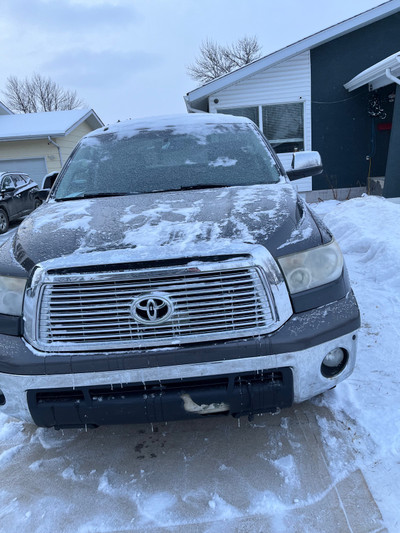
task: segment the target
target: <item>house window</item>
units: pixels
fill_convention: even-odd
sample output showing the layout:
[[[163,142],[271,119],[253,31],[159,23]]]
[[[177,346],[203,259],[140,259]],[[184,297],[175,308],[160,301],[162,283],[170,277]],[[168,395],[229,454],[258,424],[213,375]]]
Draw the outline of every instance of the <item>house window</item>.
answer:
[[[218,109],[217,112],[220,113],[246,117],[252,120],[263,132],[274,148],[277,153],[286,153],[304,150],[304,119],[303,102],[298,103],[289,103],[259,106]]]
[[[263,132],[274,148],[277,153],[284,153],[304,150],[304,134],[303,103],[290,103],[288,104],[282,104],[262,106],[262,116]]]
[[[258,126],[260,126],[259,121],[259,106],[255,106],[251,107],[231,108],[220,109],[216,112],[220,113],[249,118]]]

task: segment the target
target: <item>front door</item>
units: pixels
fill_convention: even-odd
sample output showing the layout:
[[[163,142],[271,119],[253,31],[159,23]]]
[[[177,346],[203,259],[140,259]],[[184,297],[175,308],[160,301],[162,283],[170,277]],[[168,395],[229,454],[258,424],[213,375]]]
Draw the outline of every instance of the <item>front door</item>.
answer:
[[[26,176],[15,174],[12,175],[16,188],[15,193],[15,197],[20,200],[20,206],[19,217],[29,213],[34,210],[34,197],[32,194],[32,188],[36,187],[36,183],[33,182]]]

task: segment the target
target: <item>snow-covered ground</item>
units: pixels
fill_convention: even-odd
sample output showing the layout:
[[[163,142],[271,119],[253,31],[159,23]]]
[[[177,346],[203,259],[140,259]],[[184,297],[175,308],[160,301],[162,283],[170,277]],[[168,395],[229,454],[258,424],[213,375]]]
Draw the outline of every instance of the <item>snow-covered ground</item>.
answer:
[[[86,433],[82,430],[59,432],[34,427],[0,415],[0,525],[10,531],[79,531],[83,532],[156,531],[166,527],[168,531],[269,531],[273,532],[380,531],[385,527],[392,533],[400,530],[400,205],[377,197],[363,197],[344,202],[328,201],[312,206],[331,229],[342,248],[362,316],[358,359],[354,374],[334,390],[276,416],[264,415],[251,422],[220,418],[160,425],[152,430],[147,426],[126,426],[102,428]],[[379,512],[368,514],[361,492],[364,477],[383,518],[381,524]],[[335,521],[335,505],[343,507],[345,518],[343,528]],[[316,439],[323,453],[309,459]],[[363,524],[353,516],[363,516],[367,517]],[[351,505],[360,508],[351,514]]]
[[[339,419],[342,410],[355,420],[359,431],[357,461],[380,508],[389,530],[395,532],[400,531],[400,317],[400,205],[379,197],[366,196],[341,203],[330,201],[312,206],[328,225],[342,248],[352,283],[361,311],[362,327],[356,368],[352,376],[338,387],[334,394],[325,395],[324,400]],[[363,435],[371,437],[363,440]]]

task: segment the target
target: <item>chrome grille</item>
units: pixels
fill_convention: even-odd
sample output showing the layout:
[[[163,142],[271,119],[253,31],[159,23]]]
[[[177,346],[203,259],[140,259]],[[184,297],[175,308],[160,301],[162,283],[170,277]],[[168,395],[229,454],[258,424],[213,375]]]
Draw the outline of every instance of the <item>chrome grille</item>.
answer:
[[[197,268],[173,268],[160,271],[133,271],[104,275],[91,274],[86,276],[69,274],[64,282],[43,283],[37,325],[37,338],[41,347],[62,351],[95,349],[158,346],[218,339],[229,339],[264,333],[270,329],[275,320],[271,296],[261,270],[255,266],[201,271]],[[131,310],[132,303],[141,295],[159,293],[166,295],[173,305],[174,311],[171,317],[159,324],[143,324],[134,320]]]

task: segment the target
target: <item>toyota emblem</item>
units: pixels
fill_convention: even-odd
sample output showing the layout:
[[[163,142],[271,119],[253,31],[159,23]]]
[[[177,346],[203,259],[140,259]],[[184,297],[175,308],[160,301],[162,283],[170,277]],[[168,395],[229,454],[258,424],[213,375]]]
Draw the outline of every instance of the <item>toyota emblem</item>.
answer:
[[[134,300],[131,307],[131,316],[139,323],[147,325],[156,325],[166,321],[170,318],[174,310],[173,304],[167,295],[163,293],[157,293],[152,293],[143,295]]]

